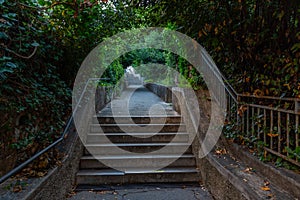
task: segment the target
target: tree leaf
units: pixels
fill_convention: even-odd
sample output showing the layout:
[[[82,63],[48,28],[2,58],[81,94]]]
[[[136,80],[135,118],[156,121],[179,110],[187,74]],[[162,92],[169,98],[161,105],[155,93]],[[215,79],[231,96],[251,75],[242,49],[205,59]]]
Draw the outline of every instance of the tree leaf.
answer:
[[[8,39],[9,38],[7,34],[4,32],[0,32],[0,39]],[[0,1],[1,1],[2,0],[0,0]],[[0,3],[0,5],[1,5],[1,4]]]
[[[11,68],[17,68],[17,65],[11,62],[7,62],[6,65],[7,66]]]
[[[41,45],[38,44],[40,43],[34,42],[30,44],[32,45],[31,46],[37,47]]]

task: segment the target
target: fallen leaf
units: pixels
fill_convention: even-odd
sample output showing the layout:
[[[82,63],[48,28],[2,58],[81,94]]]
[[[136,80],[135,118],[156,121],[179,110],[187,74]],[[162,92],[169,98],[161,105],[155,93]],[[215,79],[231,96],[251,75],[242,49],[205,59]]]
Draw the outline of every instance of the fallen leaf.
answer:
[[[263,186],[265,187],[261,187],[261,190],[266,191],[270,191],[270,188],[267,186]]]
[[[257,97],[264,96],[264,92],[262,90],[258,89],[256,89],[253,94],[253,95]]]
[[[249,167],[248,167],[243,171],[247,173],[252,173],[253,172],[253,168]]]
[[[37,175],[38,177],[42,177],[46,175],[48,173],[46,172],[38,172]]]
[[[45,159],[39,162],[38,168],[46,168],[48,164],[49,163],[47,158],[45,158]]]
[[[268,180],[264,180],[264,186],[266,186],[270,185],[270,182]]]
[[[227,153],[226,149],[219,149],[214,152],[218,155],[222,155],[227,154]]]
[[[13,187],[13,192],[18,193],[16,192],[21,192],[22,190],[22,186],[21,185],[17,185]]]
[[[238,109],[237,113],[238,111],[238,115],[242,117],[244,112],[247,110],[247,106],[243,105]]]
[[[270,137],[278,137],[280,135],[278,134],[268,133],[267,135]]]
[[[106,191],[97,191],[96,194],[106,194],[108,192]]]
[[[36,171],[34,170],[30,170],[29,172],[29,176],[33,177],[36,176]]]

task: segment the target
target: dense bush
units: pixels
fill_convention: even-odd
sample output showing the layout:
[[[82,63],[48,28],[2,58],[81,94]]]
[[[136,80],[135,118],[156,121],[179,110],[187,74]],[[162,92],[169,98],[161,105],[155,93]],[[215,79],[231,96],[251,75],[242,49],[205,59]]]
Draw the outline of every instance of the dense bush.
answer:
[[[270,1],[248,0],[244,1],[204,0],[199,0],[185,1],[176,0],[172,1],[161,1],[157,6],[157,12],[161,12],[162,16],[159,24],[163,23],[166,24],[170,21],[175,22],[179,31],[185,33],[199,41],[209,52],[213,57],[219,67],[239,92],[260,95],[300,97],[300,71],[299,67],[300,63],[300,5],[297,0],[287,1]]]
[[[58,72],[58,68],[62,57],[62,51],[58,48],[54,37],[45,31],[49,22],[41,8],[30,1],[0,1],[1,17],[1,29],[0,36],[1,40],[0,97],[0,124],[1,130],[0,137],[1,163],[5,163],[7,156],[11,162],[6,165],[0,164],[4,168],[0,171],[5,171],[12,167],[15,163],[26,158],[52,142],[60,133],[66,119],[70,112],[70,90],[60,76]]]
[[[88,53],[103,40],[123,30],[146,25],[150,15],[150,10],[142,4],[127,1],[69,0],[54,1],[48,0],[40,0],[36,1],[26,0],[0,0],[0,19],[1,23],[0,42],[1,51],[0,66],[0,125],[1,129],[0,136],[0,174],[10,169],[17,163],[29,157],[56,139],[60,134],[65,121],[70,114],[71,109],[70,100],[73,82],[81,63]],[[109,84],[115,84],[124,72],[123,67],[120,61],[114,61],[103,75],[110,79]],[[44,163],[41,167],[49,167]],[[4,161],[8,164],[3,165]],[[41,160],[44,162],[46,158]]]

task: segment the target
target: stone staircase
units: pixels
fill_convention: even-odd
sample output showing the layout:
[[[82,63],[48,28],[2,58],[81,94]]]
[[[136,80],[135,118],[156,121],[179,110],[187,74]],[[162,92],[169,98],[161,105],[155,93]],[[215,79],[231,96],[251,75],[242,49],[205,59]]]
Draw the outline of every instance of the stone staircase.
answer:
[[[136,74],[126,73],[126,79],[128,83],[128,85],[142,85],[143,83],[142,79],[140,75],[141,74]]]
[[[93,186],[107,184],[146,183],[163,183],[186,182],[199,182],[199,176],[196,167],[195,158],[189,144],[189,135],[186,131],[186,128],[180,115],[173,113],[166,116],[120,116],[103,115],[95,116],[90,126],[90,131],[87,137],[86,149],[80,161],[80,165],[76,180],[78,186]],[[180,153],[181,149],[186,149],[185,153]],[[161,169],[159,166],[168,166]],[[100,132],[99,123],[102,130]],[[120,149],[124,151],[120,154]],[[156,129],[160,129],[159,133]],[[114,166],[113,168],[107,166]]]

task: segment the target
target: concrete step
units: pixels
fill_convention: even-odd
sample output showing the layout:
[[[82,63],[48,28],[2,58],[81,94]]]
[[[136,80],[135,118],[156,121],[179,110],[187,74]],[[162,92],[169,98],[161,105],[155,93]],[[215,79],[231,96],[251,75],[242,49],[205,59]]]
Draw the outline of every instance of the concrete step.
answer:
[[[151,122],[156,124],[169,123],[181,123],[182,118],[181,117],[180,115],[174,115],[162,116],[158,115],[154,116],[107,116],[99,115],[93,117],[93,123],[96,124],[115,124],[116,122],[120,124],[130,124],[133,122],[137,124],[148,124]]]
[[[157,143],[162,143],[171,142],[172,140],[176,142],[188,142],[189,138],[189,134],[185,132],[181,132],[179,133],[175,132],[171,132],[169,133],[98,133],[88,134],[87,139],[87,143],[90,144],[99,144],[104,143],[107,141],[104,139],[108,138],[111,142],[116,143],[148,143],[152,142]],[[173,138],[176,136],[176,139]]]
[[[99,124],[91,124],[90,127],[90,132],[93,133],[101,132],[110,133],[117,133],[124,132],[124,130],[127,132],[134,133],[145,132],[149,133],[150,132],[186,132],[186,128],[185,124],[136,124],[100,124],[101,128],[100,130]]]
[[[122,149],[129,152],[140,153],[147,153],[159,150],[161,151],[158,153],[170,154],[175,154],[182,153],[183,149],[187,150],[183,153],[192,153],[192,150],[190,144],[186,143],[120,143],[112,144],[114,143],[108,144],[87,144],[86,147],[89,151],[85,150],[85,154],[100,155],[102,156],[107,155],[116,155],[120,154],[120,150]]]
[[[88,185],[112,184],[135,183],[157,183],[162,182],[166,183],[185,182],[195,182],[199,181],[198,170],[194,168],[190,167],[185,167],[179,168],[166,168],[159,170],[153,171],[149,171],[145,169],[134,168],[125,172],[112,169],[94,170],[81,170],[77,173],[76,182],[77,184]]]
[[[161,163],[170,160],[172,160],[173,162],[167,166],[170,167],[192,167],[196,165],[195,160],[195,158],[193,154],[187,154],[181,155],[179,159],[177,155],[172,155],[168,154],[170,155],[154,155],[156,156],[150,155],[125,155],[103,156],[95,156],[97,157],[89,156],[83,156],[80,161],[80,169],[103,169],[108,168],[106,165],[98,160],[105,161],[105,163],[109,163],[111,162],[114,167],[121,168],[121,167],[128,168],[133,167],[133,165],[136,167],[142,168],[146,168],[150,166],[153,166],[153,163]],[[178,159],[174,161],[173,161],[174,159]]]

